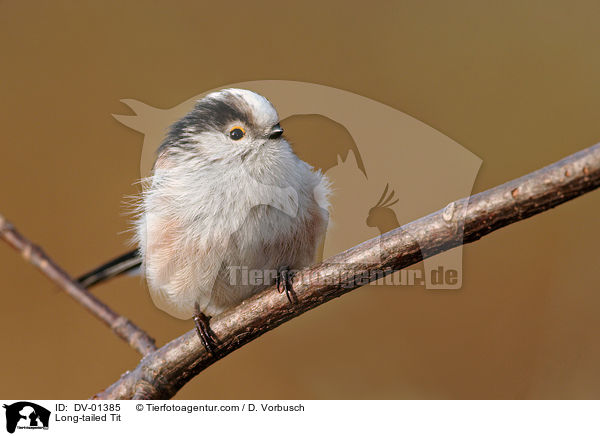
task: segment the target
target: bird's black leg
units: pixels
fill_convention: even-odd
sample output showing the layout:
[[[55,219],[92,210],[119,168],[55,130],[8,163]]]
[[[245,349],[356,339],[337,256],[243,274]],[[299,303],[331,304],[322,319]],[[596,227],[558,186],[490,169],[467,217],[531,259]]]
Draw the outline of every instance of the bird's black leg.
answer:
[[[277,276],[276,281],[277,290],[281,293],[285,291],[288,301],[293,305],[294,303],[293,298],[293,294],[292,281],[293,275],[288,266],[279,269]]]
[[[207,351],[210,355],[214,355],[214,349],[216,345],[216,341],[213,334],[210,330],[210,317],[206,316],[203,312],[199,310],[199,307],[196,303],[196,309],[194,317],[193,317],[197,333],[203,345]]]

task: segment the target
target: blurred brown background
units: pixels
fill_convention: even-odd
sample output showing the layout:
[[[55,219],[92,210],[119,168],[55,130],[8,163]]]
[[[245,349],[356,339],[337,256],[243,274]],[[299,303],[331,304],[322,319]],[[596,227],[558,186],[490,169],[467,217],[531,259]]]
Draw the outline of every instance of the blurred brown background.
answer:
[[[126,249],[128,219],[123,213],[123,197],[136,192],[142,136],[118,123],[110,114],[128,112],[118,99],[134,98],[158,107],[169,108],[200,92],[229,83],[262,79],[300,80],[342,88],[392,106],[439,130],[484,159],[474,190],[478,192],[531,171],[600,141],[600,4],[594,1],[422,2],[300,2],[295,6],[277,2],[248,2],[231,5],[189,1],[50,1],[0,1],[0,86],[2,137],[0,164],[0,211],[75,276]],[[436,293],[419,288],[365,288],[331,302],[288,323],[215,364],[182,389],[176,398],[303,398],[307,399],[444,398],[600,398],[600,301],[598,267],[600,259],[598,221],[600,192],[594,192],[549,212],[501,230],[465,248],[463,289]],[[0,243],[0,343],[2,347],[0,398],[85,398],[108,385],[138,362],[139,356],[5,245]],[[93,291],[121,313],[148,330],[161,344],[191,328],[190,323],[176,320],[154,308],[140,279],[125,277]],[[366,318],[369,329],[358,328]],[[358,344],[371,343],[366,351]]]

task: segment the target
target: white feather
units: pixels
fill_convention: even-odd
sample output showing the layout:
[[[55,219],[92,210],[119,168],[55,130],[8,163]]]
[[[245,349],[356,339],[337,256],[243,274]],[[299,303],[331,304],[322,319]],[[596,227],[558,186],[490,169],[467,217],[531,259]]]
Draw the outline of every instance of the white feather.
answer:
[[[196,303],[206,315],[213,316],[272,284],[273,279],[263,285],[231,284],[228,267],[243,267],[253,270],[277,270],[285,266],[296,270],[313,262],[317,247],[327,226],[329,183],[325,177],[295,155],[285,139],[269,140],[250,133],[240,141],[234,143],[220,131],[202,133],[193,138],[197,147],[197,153],[185,155],[178,153],[161,155],[152,175],[144,185],[136,227],[136,236],[143,259],[143,268],[154,303],[161,309],[178,318],[187,319],[193,316]],[[247,101],[256,124],[270,127],[278,122],[277,112],[264,97],[246,90],[227,90]],[[220,98],[213,94],[207,98]]]

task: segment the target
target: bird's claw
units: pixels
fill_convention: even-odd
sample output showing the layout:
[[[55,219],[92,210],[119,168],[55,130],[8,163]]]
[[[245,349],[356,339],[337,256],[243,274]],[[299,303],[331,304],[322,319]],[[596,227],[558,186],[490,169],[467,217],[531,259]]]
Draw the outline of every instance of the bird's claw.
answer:
[[[198,312],[193,317],[197,333],[203,345],[207,351],[209,355],[214,355],[215,350],[217,341],[213,333],[211,332],[209,323],[211,319],[202,312]]]
[[[290,304],[294,304],[293,298],[293,294],[292,281],[293,275],[289,268],[290,267],[284,267],[278,271],[276,282],[277,289],[279,293],[283,293],[285,291],[288,300]]]

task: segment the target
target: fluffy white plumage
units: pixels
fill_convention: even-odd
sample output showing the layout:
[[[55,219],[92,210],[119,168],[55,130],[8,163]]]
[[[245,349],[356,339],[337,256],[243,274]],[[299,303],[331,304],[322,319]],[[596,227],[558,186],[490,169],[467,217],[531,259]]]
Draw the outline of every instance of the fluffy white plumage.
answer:
[[[316,249],[327,227],[329,183],[325,177],[295,155],[287,141],[277,134],[279,119],[276,111],[267,99],[251,91],[236,89],[229,89],[210,94],[198,102],[194,110],[174,125],[159,151],[152,175],[144,185],[136,228],[136,235],[143,261],[142,265],[152,298],[157,307],[178,318],[189,319],[194,315],[196,303],[204,314],[213,316],[237,304],[249,296],[274,283],[274,277],[261,285],[231,283],[231,267],[243,267],[252,270],[278,270],[283,267],[297,269],[307,266],[314,260]],[[236,141],[229,135],[233,128],[242,128],[246,135]]]

